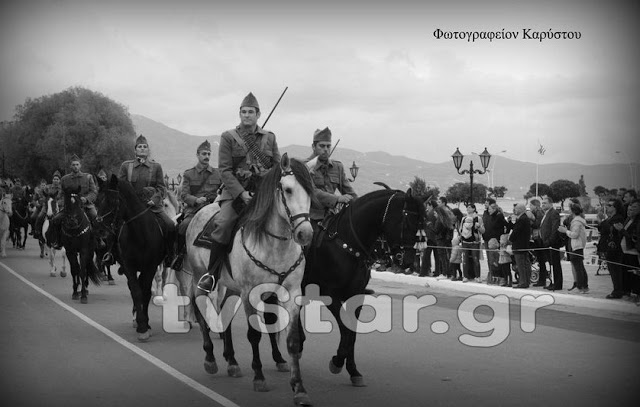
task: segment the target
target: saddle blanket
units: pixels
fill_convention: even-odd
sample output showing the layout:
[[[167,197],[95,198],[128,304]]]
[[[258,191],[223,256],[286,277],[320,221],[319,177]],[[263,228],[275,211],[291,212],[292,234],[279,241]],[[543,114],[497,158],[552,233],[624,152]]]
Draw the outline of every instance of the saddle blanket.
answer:
[[[218,212],[216,212],[207,222],[204,227],[202,231],[199,233],[194,241],[193,245],[198,247],[202,247],[208,249],[210,249],[213,242],[212,236],[212,232],[215,230],[216,226],[214,221],[215,217]]]

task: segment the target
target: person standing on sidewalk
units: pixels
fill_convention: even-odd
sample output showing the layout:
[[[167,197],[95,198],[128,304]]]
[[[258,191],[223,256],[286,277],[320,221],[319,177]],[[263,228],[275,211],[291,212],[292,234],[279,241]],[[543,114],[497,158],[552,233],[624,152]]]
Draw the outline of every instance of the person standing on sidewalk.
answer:
[[[541,250],[538,251],[538,258],[540,270],[540,279],[544,282],[548,273],[546,267],[546,262],[549,261],[550,267],[549,271],[553,270],[553,275],[552,282],[548,285],[544,289],[553,290],[561,290],[563,283],[563,277],[560,258],[561,254],[559,249],[562,245],[562,241],[558,229],[560,225],[560,216],[557,210],[553,206],[553,199],[546,195],[542,201],[542,209],[544,212],[540,225]]]
[[[526,208],[524,204],[516,204],[514,208],[514,213],[512,216],[513,227],[509,240],[512,244],[515,262],[518,275],[518,284],[513,288],[529,288],[531,271],[531,263],[528,251],[531,232],[531,223],[529,218],[526,213]]]
[[[584,264],[584,249],[586,245],[586,221],[583,215],[583,211],[582,207],[579,203],[573,202],[569,206],[573,217],[570,224],[570,230],[563,225],[558,228],[559,232],[565,234],[570,238],[571,250],[569,254],[571,264],[576,276],[576,287],[580,293],[585,294],[589,293],[588,278]]]
[[[625,270],[623,276],[623,287],[624,295],[629,295],[632,301],[638,303],[638,296],[640,293],[640,276],[636,273],[640,272],[640,264],[639,259],[640,247],[640,200],[636,199],[629,203],[627,211],[627,217],[624,223],[615,223],[614,226],[622,236],[621,243],[621,248],[623,252],[623,259],[622,263],[625,264]]]
[[[499,268],[499,250],[495,249],[491,249],[487,246],[492,239],[496,239],[496,245],[498,248],[501,235],[505,233],[505,228],[508,228],[508,224],[504,216],[500,210],[496,202],[493,198],[486,199],[486,210],[483,214],[482,219],[482,226],[480,229],[485,245],[487,256],[487,261],[489,269],[489,274],[487,278],[487,284],[492,284],[492,278],[500,278],[502,274]]]
[[[482,219],[478,216],[476,208],[474,204],[471,203],[467,205],[467,215],[460,221],[459,232],[463,250],[462,256],[463,260],[462,264],[464,276],[463,282],[473,281],[481,282],[480,265],[479,261],[480,253],[480,229],[482,226]]]
[[[622,263],[623,259],[623,253],[620,245],[622,238],[622,234],[612,225],[619,224],[623,224],[625,219],[623,212],[623,205],[621,201],[617,199],[610,199],[606,206],[606,213],[607,217],[599,226],[600,237],[597,248],[599,253],[603,253],[605,258],[612,282],[613,287],[613,291],[605,297],[608,299],[621,299],[624,293],[623,286],[623,273],[625,273]]]

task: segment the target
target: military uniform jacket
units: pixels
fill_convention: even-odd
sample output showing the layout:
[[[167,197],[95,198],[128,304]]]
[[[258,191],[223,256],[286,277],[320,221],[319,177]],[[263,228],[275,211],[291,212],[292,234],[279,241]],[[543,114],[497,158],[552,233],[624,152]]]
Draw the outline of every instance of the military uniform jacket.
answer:
[[[63,176],[60,182],[61,189],[63,194],[70,193],[80,187],[79,197],[84,197],[87,201],[84,207],[93,207],[93,204],[97,196],[97,187],[92,176],[87,173],[80,172],[76,173],[71,173]]]
[[[183,175],[181,189],[181,199],[187,205],[184,210],[185,216],[191,215],[215,199],[218,189],[222,183],[220,173],[217,169],[210,166],[205,167],[199,163],[196,166],[185,171]],[[200,197],[206,197],[208,201],[198,206],[195,201]]]
[[[152,199],[154,206],[161,206],[163,196],[166,190],[164,182],[164,177],[162,168],[160,164],[152,160],[145,160],[142,162],[137,159],[124,161],[120,168],[118,178],[122,180],[126,180],[130,182],[141,201],[145,203]]]
[[[271,162],[271,166],[278,164],[281,158],[274,132],[262,129],[258,125],[254,133],[249,133],[239,126],[234,129],[226,131],[221,135],[219,150],[219,157],[218,161],[220,174],[225,187],[220,200],[225,200],[234,199],[244,192],[249,176],[257,171],[255,160],[253,158],[253,154],[247,153],[246,149],[234,138],[234,132],[241,137],[254,134],[256,138],[256,144],[258,147]]]
[[[336,207],[338,196],[335,195],[335,190],[339,191],[343,195],[350,195],[355,199],[357,196],[345,174],[343,164],[339,161],[328,159],[326,164],[318,160],[316,164],[310,171],[312,180],[316,189],[315,191],[317,199],[321,206],[319,207],[313,204],[311,208],[310,215],[312,219],[322,219],[327,214],[325,213]]]

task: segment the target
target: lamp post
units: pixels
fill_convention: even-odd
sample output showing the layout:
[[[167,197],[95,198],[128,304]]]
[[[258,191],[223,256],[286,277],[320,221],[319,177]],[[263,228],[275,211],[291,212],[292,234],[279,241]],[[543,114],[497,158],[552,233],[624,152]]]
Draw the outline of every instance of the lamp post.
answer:
[[[470,174],[470,192],[469,203],[472,204],[473,202],[473,180],[474,174],[479,174],[481,175],[486,173],[491,158],[491,154],[487,151],[486,146],[484,150],[480,155],[480,159],[483,170],[474,170],[473,163],[470,159],[470,165],[469,170],[465,169],[461,171],[462,164],[464,156],[459,150],[457,147],[452,157],[455,167],[459,175]]]
[[[349,179],[350,182],[354,182],[358,174],[359,168],[356,164],[354,160],[353,163],[351,167],[349,168],[351,175],[353,178],[354,179]]]

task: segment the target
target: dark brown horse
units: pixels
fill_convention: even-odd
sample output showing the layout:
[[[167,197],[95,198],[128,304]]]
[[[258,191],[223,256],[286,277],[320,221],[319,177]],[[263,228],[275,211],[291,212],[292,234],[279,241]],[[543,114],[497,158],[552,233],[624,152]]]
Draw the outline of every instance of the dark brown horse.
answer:
[[[364,293],[370,278],[370,269],[376,258],[374,251],[378,237],[383,237],[392,253],[402,253],[407,249],[412,249],[416,241],[416,232],[423,227],[425,213],[422,201],[412,196],[410,188],[407,192],[386,189],[371,192],[357,199],[333,217],[324,220],[321,227],[323,232],[314,239],[314,244],[309,248],[303,283],[306,295],[310,284],[318,285],[321,296],[329,296],[332,302],[328,307],[337,322],[340,332],[340,342],[337,352],[330,361],[330,371],[335,374],[339,373],[345,363],[353,386],[364,386],[364,379],[356,367],[355,356],[356,333],[346,326],[341,316],[341,308],[347,300]],[[362,308],[362,302],[358,303],[350,302],[350,306],[354,306],[354,315],[358,318]]]

